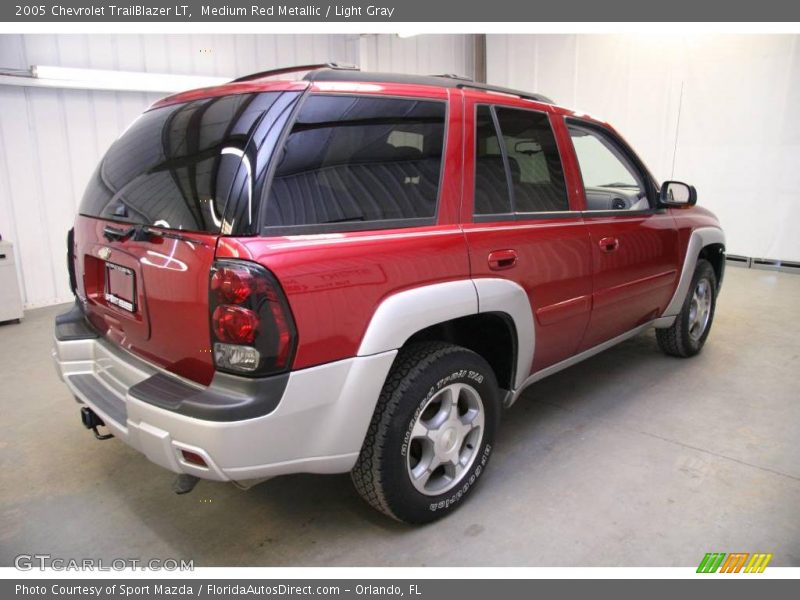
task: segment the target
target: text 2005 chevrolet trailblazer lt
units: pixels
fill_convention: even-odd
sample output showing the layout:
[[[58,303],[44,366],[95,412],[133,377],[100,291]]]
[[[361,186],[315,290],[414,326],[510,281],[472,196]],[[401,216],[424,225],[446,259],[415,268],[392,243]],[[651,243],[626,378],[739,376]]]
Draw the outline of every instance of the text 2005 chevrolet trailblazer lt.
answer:
[[[252,75],[221,86],[178,94],[155,103],[109,148],[90,181],[67,244],[75,306],[56,320],[54,357],[61,377],[82,406],[83,423],[98,435],[100,426],[156,463],[182,476],[175,483],[184,492],[199,478],[244,483],[289,473],[349,473],[367,503],[393,518],[412,523],[429,522],[456,509],[476,486],[495,448],[498,419],[528,385],[654,326],[660,347],[669,355],[688,357],[700,352],[709,334],[724,268],[724,235],[714,214],[697,206],[695,188],[672,180],[659,185],[630,147],[608,124],[557,106],[542,96],[473,83],[449,76],[425,77],[370,73],[330,65],[307,67],[304,80],[276,80],[285,70]]]

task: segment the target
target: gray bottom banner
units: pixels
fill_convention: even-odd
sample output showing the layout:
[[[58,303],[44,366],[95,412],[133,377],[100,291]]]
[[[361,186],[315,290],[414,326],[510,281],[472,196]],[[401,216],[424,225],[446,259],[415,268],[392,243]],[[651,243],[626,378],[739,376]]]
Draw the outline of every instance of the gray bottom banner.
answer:
[[[406,598],[416,600],[439,600],[453,598],[461,600],[502,600],[531,599],[544,594],[559,598],[616,598],[622,595],[653,600],[687,600],[694,597],[708,599],[710,594],[723,595],[727,600],[752,599],[757,593],[761,597],[796,597],[798,583],[792,580],[743,578],[711,574],[688,580],[544,580],[540,579],[462,580],[336,580],[209,580],[188,582],[184,580],[75,580],[4,580],[0,586],[0,597],[20,599],[76,600],[85,598],[112,599],[127,598],[185,600],[193,598],[234,599],[275,598],[296,599],[314,597],[319,599],[334,598],[348,600],[364,598],[375,599]]]

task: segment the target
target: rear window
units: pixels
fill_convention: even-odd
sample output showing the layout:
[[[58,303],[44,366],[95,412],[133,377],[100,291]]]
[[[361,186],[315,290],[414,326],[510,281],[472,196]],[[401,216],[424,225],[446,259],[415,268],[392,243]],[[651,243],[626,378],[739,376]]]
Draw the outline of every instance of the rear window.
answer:
[[[303,226],[322,231],[413,226],[434,223],[436,213],[444,140],[446,105],[439,101],[378,97],[334,95],[312,95],[304,103],[288,136],[268,191],[264,223],[267,229]]]
[[[87,216],[174,229],[216,233],[231,233],[236,227],[226,215],[241,214],[241,209],[232,204],[247,204],[252,182],[256,153],[248,160],[248,143],[257,127],[263,127],[262,118],[277,102],[280,92],[233,95],[199,100],[152,110],[141,115],[112,145],[96,169],[89,183],[78,211]]]

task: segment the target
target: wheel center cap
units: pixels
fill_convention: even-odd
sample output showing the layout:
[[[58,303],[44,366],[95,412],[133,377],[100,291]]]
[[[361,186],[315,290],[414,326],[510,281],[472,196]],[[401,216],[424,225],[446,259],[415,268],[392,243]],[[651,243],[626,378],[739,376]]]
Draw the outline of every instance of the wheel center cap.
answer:
[[[458,433],[454,427],[450,427],[445,429],[442,433],[440,440],[441,448],[444,453],[449,453],[453,451],[458,442]]]

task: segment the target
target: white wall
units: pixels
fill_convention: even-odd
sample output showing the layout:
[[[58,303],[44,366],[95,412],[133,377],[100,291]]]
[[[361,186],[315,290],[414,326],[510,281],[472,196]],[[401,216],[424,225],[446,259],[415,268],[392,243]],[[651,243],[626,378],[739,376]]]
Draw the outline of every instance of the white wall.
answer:
[[[393,35],[370,34],[361,36],[361,49],[358,61],[363,71],[371,71],[419,74],[423,75],[446,74],[454,74],[472,77],[474,72],[474,52],[473,35],[422,35],[404,38]]]
[[[706,35],[690,36],[626,35],[487,35],[487,79],[492,83],[536,91],[552,97],[557,103],[609,120],[629,141],[660,180],[674,177],[692,183],[698,187],[699,203],[715,211],[727,232],[729,253],[762,258],[800,261],[800,222],[791,212],[797,203],[800,186],[800,49],[797,35]]]
[[[91,172],[109,145],[137,115],[159,96],[143,93],[12,87],[0,85],[0,235],[15,243],[18,275],[26,308],[71,300],[65,264],[65,237]],[[419,73],[448,72],[472,73],[472,45],[466,36],[424,36],[401,40],[395,36],[315,35],[0,35],[0,68],[26,69],[33,64],[197,75],[236,76],[280,66],[331,61],[359,64],[366,61],[365,68]]]

